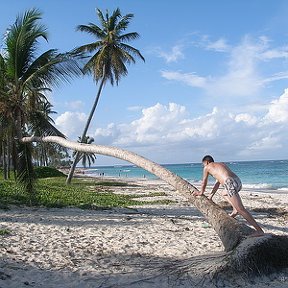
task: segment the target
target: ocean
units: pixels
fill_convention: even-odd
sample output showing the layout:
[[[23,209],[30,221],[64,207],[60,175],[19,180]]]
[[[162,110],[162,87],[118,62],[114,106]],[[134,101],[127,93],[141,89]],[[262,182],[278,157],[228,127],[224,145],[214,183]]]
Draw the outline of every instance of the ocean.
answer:
[[[240,178],[245,189],[260,190],[276,190],[286,192],[288,192],[288,160],[264,160],[262,161],[246,161],[228,162],[226,163]],[[117,177],[121,179],[126,178],[136,178],[157,179],[156,176],[134,165],[116,165],[114,166],[96,166],[85,169],[85,174],[93,176],[103,176]],[[162,166],[177,174],[194,185],[200,185],[202,177],[202,170],[203,168],[201,163],[186,163],[182,164],[163,164]],[[213,184],[215,180],[211,177],[209,180],[209,184]]]

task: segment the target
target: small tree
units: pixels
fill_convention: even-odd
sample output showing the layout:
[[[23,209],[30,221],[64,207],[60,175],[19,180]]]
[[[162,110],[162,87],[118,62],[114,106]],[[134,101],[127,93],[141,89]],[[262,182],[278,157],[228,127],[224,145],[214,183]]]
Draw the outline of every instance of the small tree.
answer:
[[[79,161],[82,161],[82,165],[86,168],[87,166],[87,161],[88,163],[89,168],[93,162],[94,165],[96,158],[96,157],[95,153],[83,152],[79,152]],[[94,138],[92,137],[86,136],[84,140],[84,142],[81,137],[78,137],[78,142],[81,143],[87,144],[91,144],[94,142]],[[77,151],[74,151],[73,154],[74,158],[76,155]]]

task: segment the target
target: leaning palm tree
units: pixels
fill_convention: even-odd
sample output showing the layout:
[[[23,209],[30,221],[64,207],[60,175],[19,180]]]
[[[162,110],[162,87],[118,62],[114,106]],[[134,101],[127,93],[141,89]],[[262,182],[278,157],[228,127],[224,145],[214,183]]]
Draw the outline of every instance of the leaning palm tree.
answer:
[[[22,139],[23,134],[28,134],[27,127],[31,124],[30,120],[34,112],[34,108],[30,105],[36,102],[33,100],[41,101],[40,97],[34,97],[38,92],[46,89],[50,89],[53,85],[57,85],[64,81],[68,81],[73,75],[78,75],[81,71],[76,62],[68,53],[62,54],[55,49],[51,49],[39,55],[37,55],[39,40],[43,39],[47,41],[47,31],[44,25],[38,22],[41,18],[41,13],[36,9],[31,9],[18,16],[14,24],[10,26],[5,35],[3,46],[0,59],[0,68],[4,67],[5,84],[3,88],[6,97],[1,97],[2,105],[7,107],[5,113],[10,117],[6,117],[9,121],[13,128],[11,134],[12,138]],[[22,144],[15,142],[12,150],[17,152],[20,157],[14,156],[14,167],[17,167],[17,174],[19,179],[27,179],[30,183],[32,178],[31,166],[31,155],[28,155],[31,149]],[[31,188],[31,183],[26,187]]]
[[[103,146],[72,142],[60,137],[55,136],[41,137],[27,137],[22,139],[23,143],[34,142],[50,142],[57,143],[64,147],[86,153],[95,153],[115,157],[132,163],[148,171],[162,179],[171,185],[201,212],[205,216],[220,238],[227,253],[206,257],[203,262],[207,262],[210,267],[205,263],[196,259],[194,263],[192,258],[184,263],[178,263],[177,268],[173,262],[171,270],[171,276],[174,272],[179,276],[180,273],[188,273],[190,269],[199,274],[200,271],[209,278],[224,273],[230,277],[236,274],[243,273],[245,277],[249,274],[256,275],[269,273],[277,271],[282,268],[288,268],[288,237],[284,235],[276,235],[268,234],[261,237],[249,237],[254,231],[253,229],[231,217],[215,203],[209,200],[204,196],[193,196],[193,192],[198,191],[193,185],[160,165],[132,152],[115,147]]]
[[[97,84],[100,80],[100,83],[97,94],[86,124],[82,134],[82,143],[85,138],[100,97],[104,84],[108,81],[110,81],[111,85],[118,84],[122,76],[126,76],[128,72],[126,65],[127,64],[135,63],[135,56],[145,60],[140,51],[131,46],[126,43],[139,37],[137,32],[124,33],[129,25],[130,21],[134,16],[133,14],[129,14],[122,16],[119,7],[109,16],[108,10],[105,15],[97,8],[97,15],[101,25],[101,27],[91,23],[87,25],[78,25],[77,30],[88,33],[95,37],[97,41],[92,43],[81,46],[75,49],[74,53],[82,55],[91,55],[83,69],[84,73],[92,74]],[[77,164],[79,160],[79,153],[76,153],[75,157],[67,178],[66,183],[70,184]]]

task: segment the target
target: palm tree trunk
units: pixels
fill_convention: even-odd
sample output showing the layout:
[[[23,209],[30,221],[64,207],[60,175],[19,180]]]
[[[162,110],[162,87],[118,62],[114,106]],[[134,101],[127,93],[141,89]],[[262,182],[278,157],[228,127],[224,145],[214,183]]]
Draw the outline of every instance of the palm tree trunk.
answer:
[[[11,151],[10,149],[12,145],[11,146],[11,141],[9,137],[8,136],[7,145],[7,178],[10,179],[11,163]]]
[[[134,164],[148,171],[157,176],[177,189],[179,193],[185,196],[188,200],[190,202],[199,209],[199,210],[207,219],[219,236],[224,246],[226,251],[231,251],[242,241],[244,237],[252,233],[254,230],[247,226],[238,222],[238,221],[231,217],[217,205],[203,196],[196,197],[191,194],[195,191],[198,191],[196,187],[160,165],[134,153],[129,151],[114,147],[105,146],[73,142],[57,136],[48,136],[43,138],[37,137],[26,137],[22,138],[22,142],[54,142],[64,147],[82,152],[95,153],[110,156],[124,160]]]
[[[5,140],[6,139],[3,139],[2,144],[2,156],[3,172],[3,176],[4,180],[7,180],[8,179],[7,162],[7,151],[6,147],[7,143]]]
[[[98,104],[99,99],[105,82],[105,73],[101,81],[94,103],[88,118],[86,124],[81,138],[81,142],[83,142],[85,138],[89,127],[93,116],[96,108]],[[66,180],[66,184],[70,184],[74,174],[76,166],[80,159],[80,155],[79,151],[77,151],[72,164],[68,175]]]

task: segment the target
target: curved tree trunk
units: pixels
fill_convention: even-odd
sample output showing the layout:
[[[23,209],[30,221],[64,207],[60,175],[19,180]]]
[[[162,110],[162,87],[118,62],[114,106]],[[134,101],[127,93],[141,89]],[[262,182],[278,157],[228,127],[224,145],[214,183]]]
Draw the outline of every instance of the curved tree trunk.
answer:
[[[103,77],[98,90],[97,95],[91,110],[85,126],[83,133],[82,132],[81,142],[83,142],[85,138],[89,127],[93,116],[99,100],[103,86],[105,82],[105,77]],[[81,151],[77,151],[66,180],[66,184],[70,184],[74,174],[76,166],[80,159],[80,155],[79,152]],[[105,73],[104,74],[105,76]]]
[[[198,189],[183,179],[160,165],[134,153],[126,150],[114,147],[88,144],[73,142],[57,136],[48,136],[46,137],[26,137],[22,138],[22,142],[54,142],[64,147],[82,152],[95,153],[110,156],[124,160],[134,164],[144,169],[157,176],[177,189],[179,193],[186,197],[207,219],[221,239],[226,251],[232,251],[246,236],[250,234],[255,230],[245,225],[240,223],[229,215],[217,205],[213,202],[209,200],[204,196],[193,196],[192,193]]]

